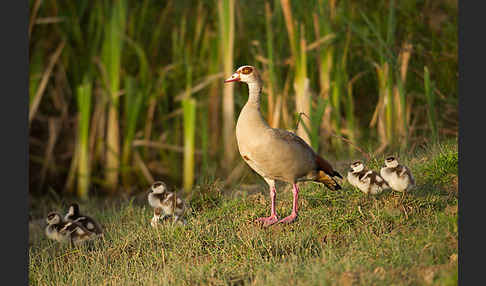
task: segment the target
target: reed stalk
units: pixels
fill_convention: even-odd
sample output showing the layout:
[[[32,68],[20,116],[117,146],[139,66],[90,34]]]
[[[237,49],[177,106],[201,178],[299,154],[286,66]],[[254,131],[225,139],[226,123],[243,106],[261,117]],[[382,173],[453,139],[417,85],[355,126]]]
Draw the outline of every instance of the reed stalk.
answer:
[[[132,143],[134,139],[137,125],[142,108],[152,92],[152,83],[150,66],[147,59],[146,54],[141,45],[127,37],[125,40],[129,47],[133,49],[136,55],[138,66],[138,74],[137,79],[131,76],[125,77],[124,108],[124,127],[123,131],[124,135],[121,159],[121,163],[122,179],[126,190],[129,191],[131,190],[130,186],[132,183],[131,161],[132,157]]]
[[[267,55],[268,62],[266,66],[266,71],[268,76],[268,80],[266,81],[267,99],[268,104],[267,111],[267,121],[269,125],[273,128],[278,128],[279,124],[279,117],[280,111],[278,108],[276,101],[282,99],[276,99],[279,95],[278,86],[278,78],[276,69],[275,64],[274,41],[274,34],[272,22],[273,14],[270,7],[270,4],[267,0],[265,3],[265,24]]]
[[[345,103],[343,108],[345,112],[346,124],[346,134],[351,141],[352,142],[356,142],[357,137],[356,134],[355,116],[354,103],[354,99],[352,91],[352,86],[353,82],[359,78],[361,74],[359,74],[350,80],[348,74],[347,64],[348,54],[349,49],[351,40],[351,31],[348,27],[346,35],[341,63],[342,65],[340,70],[343,79],[342,88],[345,95],[344,98]],[[354,155],[355,149],[352,145],[348,144],[348,152],[350,155]]]
[[[92,96],[97,96],[94,80],[96,69],[93,59],[100,51],[100,45],[103,33],[104,15],[104,6],[101,1],[94,3],[91,12],[87,13],[90,1],[81,1],[57,3],[53,10],[64,10],[64,20],[59,25],[60,35],[66,43],[62,58],[62,65],[67,71],[70,85],[75,87],[73,91],[78,102],[78,116],[76,138],[76,145],[67,176],[64,191],[74,192],[76,180],[78,184],[76,193],[83,198],[87,198],[89,185],[96,179],[91,173],[92,166],[97,160],[96,152],[92,152],[93,146],[96,141],[97,125],[99,121],[97,110],[91,115]],[[97,107],[99,104],[102,100],[97,100]]]
[[[213,157],[218,153],[219,147],[222,142],[220,138],[221,126],[221,108],[220,91],[222,86],[220,81],[213,81],[209,88],[209,92],[208,109],[210,138],[209,141],[209,154]],[[216,39],[216,35],[212,35],[210,39],[210,52],[208,66],[208,70],[210,74],[220,71],[221,61],[220,51],[221,47]]]
[[[131,190],[130,186],[132,182],[131,177],[131,167],[132,143],[134,139],[139,115],[140,114],[145,96],[138,86],[136,86],[136,79],[128,75],[124,80],[125,85],[124,102],[124,120],[125,124],[123,129],[124,133],[121,161],[121,175],[125,188],[127,191]]]
[[[77,87],[76,92],[79,112],[78,117],[78,135],[77,150],[78,154],[77,167],[77,194],[79,198],[84,200],[88,199],[88,195],[90,183],[90,157],[88,152],[89,144],[89,128],[91,113],[91,106],[92,86],[91,82],[86,78],[83,84]]]
[[[403,148],[408,142],[408,124],[409,122],[406,110],[407,106],[405,86],[406,74],[412,46],[405,42],[399,54],[395,54],[392,48],[395,44],[396,18],[396,12],[395,1],[391,0],[389,7],[388,14],[385,20],[385,34],[383,37],[379,30],[379,25],[371,22],[362,12],[362,16],[375,39],[375,44],[368,38],[360,36],[377,51],[379,59],[379,63],[374,63],[377,74],[379,86],[379,99],[369,126],[377,126],[378,134],[381,144],[377,152],[383,151],[387,146],[394,147],[400,146]]]
[[[106,142],[105,184],[109,193],[114,193],[118,187],[120,163],[120,137],[119,114],[119,100],[122,63],[123,41],[123,35],[125,30],[127,10],[127,4],[126,0],[119,0],[112,3],[110,18],[107,25],[102,50],[102,61],[106,69],[107,75],[106,82],[107,90],[110,100],[108,106],[108,114]]]
[[[193,64],[192,66],[193,53],[192,44],[195,42],[191,42],[190,44],[185,46],[184,60],[184,64],[186,71],[186,79],[185,81],[186,85],[184,98],[182,101],[183,117],[184,139],[183,176],[183,184],[184,190],[187,194],[191,190],[194,182],[195,156],[195,142],[196,120],[196,100],[191,97],[191,91],[193,80]]]
[[[234,57],[235,17],[235,0],[218,0],[218,18],[223,69],[224,77],[228,79],[234,71]],[[226,84],[223,88],[223,97],[222,104],[223,110],[222,114],[223,128],[222,132],[224,153],[223,163],[223,167],[227,172],[231,169],[236,153],[235,131],[234,106],[234,84]]]
[[[212,32],[208,26],[203,27],[205,23],[206,16],[202,7],[198,9],[198,23],[196,27],[201,26],[201,28],[196,28],[196,34],[197,33],[202,33],[202,35],[195,38],[200,38],[199,44],[200,48],[197,51],[197,62],[207,62],[206,66],[202,65],[203,68],[198,69],[199,73],[206,73],[213,74],[213,68],[215,73],[219,73],[218,68],[217,56],[215,61],[213,64],[211,59],[213,55],[215,47],[217,47],[217,41],[214,40]],[[202,159],[201,170],[208,170],[210,160],[209,156],[210,142],[210,130],[208,109],[209,111],[208,103],[210,95],[208,97],[200,99],[202,103],[198,116],[199,128],[200,147],[202,150]],[[211,85],[221,81],[214,81],[208,86],[210,87],[209,92],[211,92]],[[199,29],[203,32],[197,32]]]
[[[297,134],[305,141],[309,144],[311,144],[310,138],[308,133],[305,129],[304,125],[309,129],[311,125],[309,118],[310,110],[310,93],[309,86],[310,82],[307,76],[307,60],[306,47],[305,30],[303,25],[299,25],[293,21],[291,6],[289,0],[280,0],[281,6],[284,16],[292,54],[294,78],[293,83],[295,94],[296,114],[304,113],[304,114],[308,115],[302,118],[302,126],[300,123],[297,129]]]
[[[401,128],[399,129],[400,135],[401,147],[405,148],[409,140],[409,130],[410,118],[407,114],[407,106],[410,106],[411,102],[407,100],[407,94],[405,88],[406,81],[409,62],[411,56],[412,50],[412,44],[405,42],[403,45],[399,55],[400,65],[399,75],[397,76],[396,93],[396,101],[399,102],[399,106],[397,106],[397,115],[398,121],[402,122]]]
[[[44,51],[40,49],[35,49],[31,51],[32,55],[29,64],[29,106],[31,106],[35,97],[37,91],[42,77],[42,72],[44,68],[44,61],[43,63],[44,57],[42,53]]]
[[[323,46],[318,47],[317,64],[319,73],[318,77],[319,89],[319,96],[325,100],[329,101],[331,92],[331,85],[334,55],[334,47],[332,44]],[[331,20],[332,13],[327,13],[325,2],[321,0],[319,3],[318,13],[314,12],[313,17],[313,22],[315,37],[317,39],[332,33]],[[329,131],[323,134],[326,140],[330,138],[330,134],[335,128],[331,118],[332,104],[327,105],[321,120],[322,129]]]
[[[200,138],[202,153],[202,160],[201,169],[206,170],[208,169],[210,160],[209,148],[210,136],[208,108],[207,104],[206,104],[201,107],[200,112],[199,118],[201,126],[200,134]]]
[[[193,186],[194,182],[195,152],[195,137],[196,115],[196,100],[190,97],[186,97],[182,102],[183,111],[184,129],[184,146],[183,183],[184,190],[187,192],[191,190]]]
[[[382,66],[375,64],[375,67],[378,79],[379,89],[379,99],[372,119],[370,123],[370,127],[377,126],[380,143],[379,151],[383,149],[390,144],[390,141],[392,137],[392,127],[391,123],[392,115],[392,101],[390,82],[389,68],[388,63],[385,62]]]

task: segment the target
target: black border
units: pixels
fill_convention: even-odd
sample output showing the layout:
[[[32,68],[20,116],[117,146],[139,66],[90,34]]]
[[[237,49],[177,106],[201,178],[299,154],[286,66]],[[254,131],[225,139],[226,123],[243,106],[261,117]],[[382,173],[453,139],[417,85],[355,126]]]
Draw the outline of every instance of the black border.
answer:
[[[28,35],[29,1],[8,1],[1,4],[0,26],[2,30],[1,59],[1,106],[0,119],[2,131],[1,147],[2,153],[1,169],[2,179],[2,203],[0,208],[1,222],[1,238],[3,267],[2,280],[11,285],[28,285],[28,136],[28,74],[29,70],[28,61]]]
[[[3,132],[2,148],[3,154],[1,167],[2,175],[3,203],[1,209],[3,233],[2,238],[3,258],[8,264],[2,274],[3,279],[13,285],[28,285],[28,121],[28,41],[29,1],[4,1],[0,25],[3,29],[2,38],[2,99],[0,120]],[[484,41],[485,27],[485,9],[481,9],[482,1],[467,1],[457,0],[459,6],[458,29],[459,51],[458,89],[459,93],[459,190],[459,285],[473,285],[483,277],[484,260],[483,249],[479,248],[484,242],[482,234],[485,203],[477,195],[483,195],[485,191],[481,184],[484,176],[483,157],[484,147],[481,137],[484,132],[482,127],[485,105],[478,101],[483,101],[486,79],[484,54],[486,50]],[[469,235],[464,232],[469,228]]]
[[[459,5],[458,26],[459,63],[458,68],[459,79],[458,83],[459,99],[459,122],[460,122],[458,143],[459,153],[459,213],[458,217],[459,239],[458,281],[460,285],[479,285],[478,281],[483,281],[485,272],[484,265],[485,254],[484,245],[485,240],[483,234],[486,205],[486,200],[480,197],[485,195],[484,176],[484,142],[482,138],[485,130],[483,126],[485,113],[484,97],[486,90],[484,83],[486,82],[485,63],[486,42],[484,41],[485,27],[484,1],[463,1],[457,0]]]

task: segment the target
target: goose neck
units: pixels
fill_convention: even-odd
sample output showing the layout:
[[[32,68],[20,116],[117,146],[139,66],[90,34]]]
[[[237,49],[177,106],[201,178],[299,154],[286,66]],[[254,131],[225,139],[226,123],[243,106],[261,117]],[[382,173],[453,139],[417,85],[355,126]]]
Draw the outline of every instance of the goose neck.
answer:
[[[248,103],[254,104],[258,106],[259,108],[260,104],[260,99],[261,89],[262,91],[261,83],[257,82],[250,82],[252,83],[248,83],[249,90],[249,94]]]

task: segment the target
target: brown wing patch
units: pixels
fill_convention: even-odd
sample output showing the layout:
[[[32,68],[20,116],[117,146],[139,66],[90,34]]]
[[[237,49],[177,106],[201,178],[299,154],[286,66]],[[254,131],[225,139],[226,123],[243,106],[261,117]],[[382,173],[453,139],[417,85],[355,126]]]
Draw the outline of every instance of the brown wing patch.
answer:
[[[294,133],[286,130],[280,129],[275,129],[272,129],[274,136],[279,138],[290,143],[295,143],[299,144],[305,148],[309,148],[311,152],[315,152],[312,149],[304,140]]]

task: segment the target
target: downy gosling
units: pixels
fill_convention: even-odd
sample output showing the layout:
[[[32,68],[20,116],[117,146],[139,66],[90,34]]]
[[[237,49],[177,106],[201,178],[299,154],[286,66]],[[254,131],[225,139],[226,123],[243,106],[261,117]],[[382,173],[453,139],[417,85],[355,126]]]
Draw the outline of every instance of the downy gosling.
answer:
[[[390,188],[386,181],[376,172],[372,170],[367,170],[364,165],[362,161],[356,161],[350,165],[351,169],[347,175],[347,180],[352,186],[356,187],[366,194],[370,194],[375,195],[380,193],[384,190]]]
[[[103,232],[101,226],[92,218],[86,215],[80,213],[79,209],[79,205],[76,203],[72,203],[69,207],[67,212],[64,218],[65,221],[71,222],[73,221],[81,224],[91,232],[93,232],[98,235],[102,235]]]
[[[409,191],[415,187],[415,181],[411,172],[408,167],[399,164],[398,160],[395,157],[391,156],[385,159],[385,167],[381,168],[380,174],[387,182],[392,189],[399,192],[405,192]]]
[[[183,200],[174,192],[169,192],[165,183],[160,181],[155,181],[151,186],[148,196],[148,200],[149,204],[154,210],[154,215],[151,221],[151,226],[155,228],[158,224],[160,219],[163,219],[167,216],[173,216],[175,222],[181,222],[185,225],[186,221],[183,217],[185,210],[185,204]]]
[[[59,213],[54,212],[50,212],[47,216],[46,221],[47,225],[45,229],[45,233],[48,238],[62,243],[67,243],[68,241],[72,245],[78,245],[85,241],[90,240],[96,236],[96,233],[91,232],[87,229],[81,224],[77,222],[70,222],[64,221]]]

